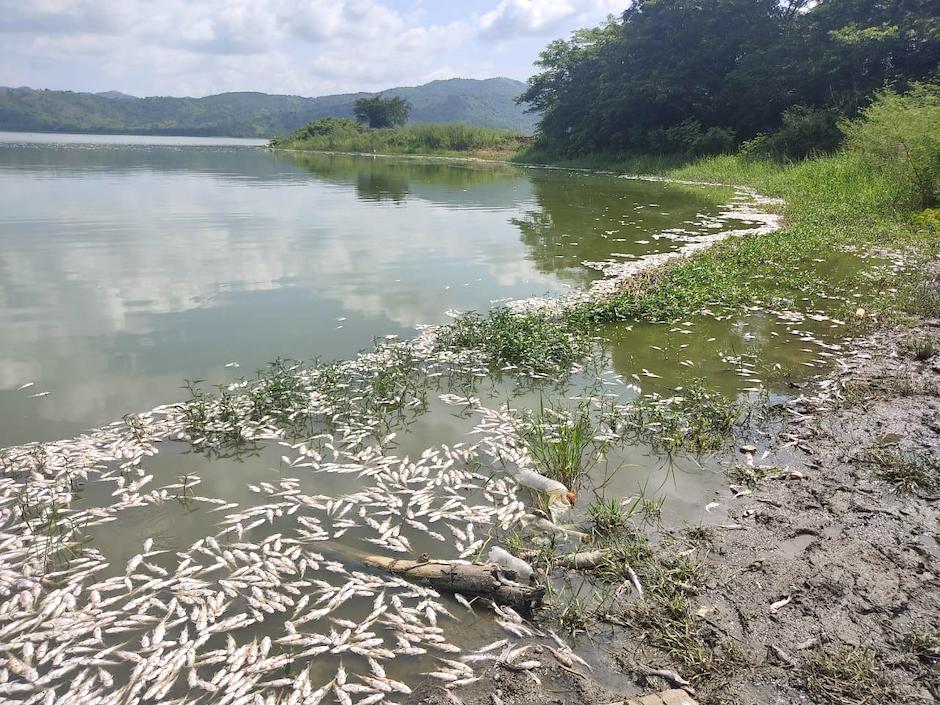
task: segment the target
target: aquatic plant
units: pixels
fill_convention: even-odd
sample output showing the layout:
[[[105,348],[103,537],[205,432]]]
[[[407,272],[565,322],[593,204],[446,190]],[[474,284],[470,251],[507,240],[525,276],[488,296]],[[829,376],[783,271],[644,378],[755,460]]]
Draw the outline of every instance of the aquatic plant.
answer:
[[[553,402],[547,402],[543,398],[538,409],[519,409],[514,414],[514,430],[530,454],[537,471],[561,483],[570,490],[577,491],[584,479],[597,464],[603,460],[610,445],[616,436],[604,428],[598,418],[603,416],[601,410],[605,407],[592,398],[581,400],[573,408]]]
[[[484,315],[473,312],[463,313],[452,322],[439,328],[436,337],[436,349],[454,351],[482,351],[492,369],[513,366],[525,372],[546,374],[567,372],[587,354],[589,341],[585,331],[566,325],[565,320],[559,320],[537,313],[517,313],[507,308],[496,308]]]
[[[627,408],[626,417],[636,437],[657,449],[670,453],[681,449],[696,453],[721,449],[730,440],[742,414],[741,405],[708,388],[702,380],[693,380],[674,396],[664,397],[654,394],[641,397]]]

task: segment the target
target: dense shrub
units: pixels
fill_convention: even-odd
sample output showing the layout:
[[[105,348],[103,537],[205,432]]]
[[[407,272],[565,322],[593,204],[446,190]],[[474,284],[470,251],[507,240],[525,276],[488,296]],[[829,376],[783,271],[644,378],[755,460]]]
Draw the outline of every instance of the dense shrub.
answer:
[[[697,120],[689,120],[674,126],[650,130],[646,135],[647,151],[658,154],[680,154],[690,156],[707,156],[733,152],[735,145],[735,134],[733,130],[716,127],[704,129]]]
[[[746,156],[769,157],[779,160],[793,160],[834,151],[839,145],[843,137],[838,125],[838,113],[833,109],[822,110],[804,106],[795,106],[788,109],[783,113],[780,128],[773,133],[761,135],[747,142],[741,147]]]
[[[864,169],[877,173],[896,190],[892,196],[896,206],[918,210],[936,204],[940,195],[940,84],[918,84],[905,94],[883,91],[878,93],[870,106],[864,110],[858,119],[844,122],[840,126],[846,137],[846,149],[859,158]]]

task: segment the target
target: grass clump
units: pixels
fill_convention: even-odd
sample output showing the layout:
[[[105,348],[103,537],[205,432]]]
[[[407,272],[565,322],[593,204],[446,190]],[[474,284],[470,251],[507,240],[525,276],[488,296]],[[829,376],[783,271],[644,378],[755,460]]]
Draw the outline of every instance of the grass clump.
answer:
[[[680,667],[681,674],[693,682],[702,679],[720,679],[730,661],[735,655],[706,620],[701,617],[691,596],[702,588],[706,574],[705,564],[693,553],[675,551],[668,545],[654,547],[645,540],[634,537],[620,543],[608,569],[607,579],[629,579],[628,566],[634,570],[644,590],[643,598],[629,603],[623,615],[623,621],[642,632],[644,642],[661,651]],[[706,537],[708,532],[701,532],[702,537]]]
[[[578,593],[568,594],[568,590],[560,590],[550,587],[548,591],[549,595],[549,615],[558,625],[561,629],[574,636],[580,633],[585,633],[593,622],[597,608]]]
[[[869,449],[866,454],[866,461],[874,465],[878,475],[893,485],[900,493],[911,493],[924,490],[934,490],[940,483],[940,462],[930,455],[905,452],[898,449],[876,446]]]
[[[649,395],[638,400],[629,408],[628,419],[639,439],[648,443],[656,450],[671,453],[678,450],[687,450],[694,453],[718,450],[727,444],[741,418],[742,410],[739,404],[706,387],[702,380],[694,380],[675,396],[664,398],[658,395]]]
[[[922,282],[916,282],[906,289],[902,302],[902,307],[904,311],[913,315],[924,317],[935,317],[940,316],[940,281],[930,280]]]
[[[436,346],[437,350],[464,351],[483,351],[492,367],[514,367],[524,371],[545,374],[566,372],[587,353],[588,339],[584,332],[567,325],[565,321],[555,320],[536,313],[517,313],[507,308],[497,308],[484,315],[474,312],[463,313],[452,322],[438,329]]]
[[[630,519],[630,512],[618,501],[614,498],[607,500],[598,498],[592,501],[587,509],[587,513],[591,520],[594,534],[599,537],[608,537],[620,535],[626,533],[632,526]]]
[[[925,380],[921,376],[912,374],[895,374],[874,378],[855,378],[847,380],[844,384],[842,390],[843,402],[849,406],[856,406],[878,398],[886,399],[896,397],[935,396],[940,395],[940,388],[930,380]]]
[[[576,490],[582,480],[603,457],[610,443],[607,437],[596,432],[589,402],[583,402],[573,409],[552,405],[547,405],[543,402],[538,410],[524,409],[517,414],[516,430],[530,454],[538,472],[560,482],[572,490]]]
[[[923,362],[930,359],[940,351],[940,347],[935,340],[927,336],[918,336],[902,341],[899,347],[904,354],[917,361]]]
[[[588,508],[594,530],[594,545],[607,551],[607,559],[592,573],[597,580],[617,586],[613,595],[632,594],[633,598],[627,602],[616,600],[600,618],[611,623],[632,627],[641,632],[643,643],[662,652],[677,665],[680,674],[692,681],[701,680],[720,681],[727,672],[728,665],[738,657],[732,646],[724,642],[721,636],[696,607],[692,596],[701,590],[707,576],[707,566],[697,550],[685,550],[690,546],[701,549],[713,539],[713,532],[704,526],[685,530],[685,541],[677,541],[677,535],[667,533],[655,546],[630,519],[638,503],[626,508],[614,500],[597,499]]]
[[[850,648],[832,652],[819,647],[810,656],[802,668],[807,690],[810,694],[824,702],[842,705],[862,705],[866,703],[894,703],[894,693],[885,677],[880,670],[874,650],[865,648]]]
[[[914,654],[920,661],[931,665],[940,662],[940,637],[937,633],[925,632],[917,632],[909,635],[906,639],[906,646],[910,652]]]
[[[715,529],[711,527],[702,525],[687,527],[683,532],[687,540],[692,544],[698,546],[707,546],[714,542],[716,535]]]

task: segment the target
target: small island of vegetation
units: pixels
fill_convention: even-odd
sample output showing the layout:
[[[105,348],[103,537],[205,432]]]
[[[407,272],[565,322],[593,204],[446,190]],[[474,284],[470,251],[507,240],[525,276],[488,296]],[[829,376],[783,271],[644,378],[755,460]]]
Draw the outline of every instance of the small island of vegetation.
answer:
[[[355,153],[456,156],[501,159],[512,157],[530,144],[531,139],[517,131],[454,123],[434,124],[419,124],[383,127],[371,127],[360,122],[342,118],[326,118],[314,121],[286,136],[272,140],[270,146],[276,149]]]

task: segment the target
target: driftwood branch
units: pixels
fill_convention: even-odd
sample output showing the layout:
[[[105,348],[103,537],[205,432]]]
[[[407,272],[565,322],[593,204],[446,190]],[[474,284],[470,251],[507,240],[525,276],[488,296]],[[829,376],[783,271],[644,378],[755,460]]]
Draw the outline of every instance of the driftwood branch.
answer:
[[[518,610],[529,610],[541,604],[545,591],[545,587],[525,585],[514,581],[516,574],[512,571],[505,570],[494,564],[484,564],[436,560],[422,561],[396,559],[375,555],[361,556],[365,562],[393,573],[416,580],[427,581],[436,590],[490,599],[499,604],[508,605]]]

